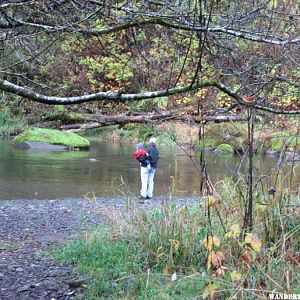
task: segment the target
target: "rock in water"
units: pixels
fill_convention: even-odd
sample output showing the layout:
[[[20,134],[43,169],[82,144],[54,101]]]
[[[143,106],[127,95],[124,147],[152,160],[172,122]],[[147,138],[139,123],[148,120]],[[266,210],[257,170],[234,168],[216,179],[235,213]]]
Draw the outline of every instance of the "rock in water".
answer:
[[[16,137],[13,142],[16,145],[26,145],[25,148],[33,148],[42,150],[48,147],[44,145],[53,145],[54,147],[58,145],[69,148],[73,149],[80,148],[90,148],[90,142],[86,139],[73,132],[66,132],[52,129],[32,128],[25,131]],[[54,149],[57,150],[63,150],[61,149]]]

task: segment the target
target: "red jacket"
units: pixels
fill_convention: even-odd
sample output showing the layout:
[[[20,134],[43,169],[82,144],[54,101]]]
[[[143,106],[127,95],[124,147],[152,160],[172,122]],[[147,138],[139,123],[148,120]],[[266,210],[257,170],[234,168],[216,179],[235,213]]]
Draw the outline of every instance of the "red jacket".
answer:
[[[134,153],[134,157],[137,159],[138,159],[142,156],[144,155],[148,156],[148,154],[146,150],[145,149],[141,149],[139,150]]]

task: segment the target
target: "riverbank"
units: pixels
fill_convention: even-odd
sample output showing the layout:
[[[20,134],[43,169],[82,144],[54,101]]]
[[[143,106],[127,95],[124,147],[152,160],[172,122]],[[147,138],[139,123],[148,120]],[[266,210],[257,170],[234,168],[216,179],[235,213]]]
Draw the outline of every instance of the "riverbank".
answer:
[[[82,235],[91,228],[98,226],[104,227],[109,224],[113,214],[123,214],[135,209],[150,210],[155,207],[159,207],[167,201],[167,197],[160,197],[142,204],[136,199],[119,198],[98,198],[93,201],[82,198],[50,200],[18,200],[0,201],[0,300],[68,299],[84,299],[84,284],[88,283],[89,279],[80,277],[72,265],[60,263],[48,254],[53,247],[61,247],[71,240]],[[181,204],[197,203],[199,198],[177,198],[172,199],[172,203]]]
[[[247,123],[243,121],[218,123],[208,122],[205,126],[203,139],[199,142],[199,126],[195,119],[191,118],[184,121],[174,120],[157,123],[126,123],[121,126],[117,125],[111,125],[89,129],[83,129],[77,133],[91,141],[119,142],[133,144],[139,142],[146,142],[150,136],[156,136],[160,145],[175,145],[185,149],[204,149],[207,151],[212,151],[218,154],[230,154],[237,153],[239,154],[247,152],[248,144]],[[300,142],[298,130],[298,119],[292,118],[280,119],[276,121],[262,120],[256,122],[254,130],[254,151],[259,154],[275,155],[280,156],[283,150],[288,156],[292,157],[297,156],[296,160],[300,160],[299,146],[300,148]],[[34,124],[32,127],[50,128],[62,129],[61,123],[50,123],[47,122]],[[15,136],[24,130],[17,128],[7,131],[7,135]]]

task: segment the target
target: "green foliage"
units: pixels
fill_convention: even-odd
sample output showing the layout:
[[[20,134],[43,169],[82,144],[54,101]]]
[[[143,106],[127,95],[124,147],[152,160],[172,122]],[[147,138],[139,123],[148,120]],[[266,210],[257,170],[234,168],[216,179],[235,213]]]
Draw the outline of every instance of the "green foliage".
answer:
[[[86,299],[177,299],[190,299],[205,298],[228,299],[233,297],[244,299],[255,299],[259,296],[264,296],[266,291],[275,290],[281,293],[285,291],[285,277],[281,275],[286,271],[294,275],[290,277],[290,291],[294,293],[298,292],[299,273],[296,265],[299,258],[299,246],[300,232],[299,213],[293,209],[294,205],[299,205],[299,197],[290,197],[279,191],[282,182],[278,181],[277,192],[273,195],[256,193],[255,202],[266,207],[262,210],[255,207],[255,228],[252,233],[248,233],[243,236],[241,226],[243,217],[242,194],[246,189],[241,180],[237,185],[230,177],[214,185],[219,198],[209,196],[202,199],[201,206],[197,205],[181,206],[168,203],[159,208],[148,211],[133,209],[129,215],[125,215],[121,218],[114,218],[106,232],[100,231],[93,232],[67,246],[63,251],[59,250],[60,258],[77,265],[80,272],[90,275],[93,281],[87,286]],[[210,217],[203,213],[210,207]],[[220,225],[220,216],[225,224]]]
[[[280,131],[274,136],[276,137],[271,138],[270,143],[271,141],[271,149],[275,151],[278,151],[283,150],[283,149],[288,147],[295,148],[300,146],[300,137],[297,137],[297,135],[290,132]]]
[[[156,136],[156,138],[159,134],[157,127],[155,125],[151,124],[147,123],[149,124],[141,124],[139,127],[138,139],[139,141],[148,142],[149,137],[154,136]]]
[[[49,107],[44,113],[41,117],[41,120],[58,120],[63,119],[63,116],[65,112],[65,106],[63,105],[54,105],[53,107]]]
[[[167,106],[169,99],[168,97],[158,97],[160,98],[153,99],[149,99],[141,100],[137,102],[129,102],[128,105],[130,111],[139,112],[153,112],[154,110],[163,109]]]
[[[128,131],[132,131],[136,129],[137,127],[138,126],[134,123],[127,123],[129,124],[125,124],[123,127],[123,129],[127,130]]]
[[[210,138],[206,138],[205,136],[204,140],[199,141],[198,139],[196,142],[196,146],[200,148],[213,147],[213,148],[217,146],[218,144],[218,142],[214,139]]]
[[[127,228],[124,238],[136,243],[138,248],[144,249],[144,258],[152,268],[154,270],[168,274],[178,271],[184,273],[188,273],[192,272],[193,268],[198,270],[201,269],[201,258],[199,261],[199,254],[202,250],[201,242],[206,235],[207,231],[203,225],[203,221],[196,217],[200,212],[199,206],[183,207],[167,204],[160,210],[154,210],[150,212],[140,213],[123,225]],[[132,228],[132,224],[136,224],[136,228]]]
[[[14,115],[11,110],[10,106],[5,106],[1,108],[0,113],[0,134],[8,134],[12,131],[17,131],[22,129],[27,126],[27,122],[24,116],[20,114],[18,115]]]

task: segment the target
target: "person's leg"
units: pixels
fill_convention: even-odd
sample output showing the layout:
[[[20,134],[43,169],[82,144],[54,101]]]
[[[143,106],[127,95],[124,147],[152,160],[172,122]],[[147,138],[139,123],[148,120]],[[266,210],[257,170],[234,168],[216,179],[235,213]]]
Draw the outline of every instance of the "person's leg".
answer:
[[[142,185],[141,190],[140,192],[142,197],[146,197],[147,195],[148,178],[148,169],[145,167],[140,167],[141,183]]]
[[[152,198],[153,197],[154,181],[154,177],[156,170],[151,168],[151,170],[149,170],[148,179],[148,188],[146,196],[149,198]]]

